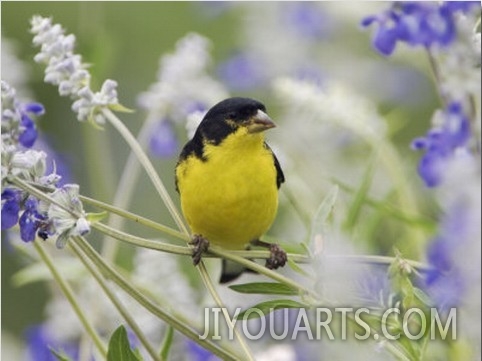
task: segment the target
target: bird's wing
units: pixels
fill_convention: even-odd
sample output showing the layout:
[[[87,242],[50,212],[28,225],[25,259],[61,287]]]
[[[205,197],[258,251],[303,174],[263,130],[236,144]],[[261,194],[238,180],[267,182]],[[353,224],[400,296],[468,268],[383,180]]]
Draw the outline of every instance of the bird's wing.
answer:
[[[271,153],[273,157],[275,167],[277,172],[276,181],[277,187],[280,188],[281,184],[285,182],[285,178],[279,162],[276,156],[272,150],[267,143],[264,143],[264,145]]]

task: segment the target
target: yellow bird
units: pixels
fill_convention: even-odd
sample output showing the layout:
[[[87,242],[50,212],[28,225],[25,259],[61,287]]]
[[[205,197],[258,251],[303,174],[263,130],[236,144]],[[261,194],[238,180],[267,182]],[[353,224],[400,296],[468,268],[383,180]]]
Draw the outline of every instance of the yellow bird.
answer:
[[[227,249],[236,250],[248,248],[250,244],[268,247],[272,253],[265,265],[272,269],[285,265],[286,253],[277,245],[263,242],[258,239],[270,228],[276,216],[278,204],[278,189],[284,181],[284,176],[278,160],[264,140],[264,131],[275,126],[262,103],[252,99],[235,97],[224,100],[212,107],[205,116],[196,131],[194,136],[182,149],[176,169],[176,188],[180,195],[182,211],[191,229],[195,246],[193,257],[194,264],[199,263],[202,253],[207,250],[209,242]],[[228,282],[239,276],[245,268],[223,260],[223,267],[220,283]]]

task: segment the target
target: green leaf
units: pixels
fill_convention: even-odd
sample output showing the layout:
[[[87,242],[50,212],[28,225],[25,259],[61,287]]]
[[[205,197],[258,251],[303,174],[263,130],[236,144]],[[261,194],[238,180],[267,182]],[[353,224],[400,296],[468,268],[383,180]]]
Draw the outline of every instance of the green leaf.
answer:
[[[404,309],[407,309],[414,306],[415,295],[414,292],[414,287],[410,278],[412,273],[412,268],[402,257],[400,252],[396,248],[394,251],[396,256],[389,268],[388,273],[393,285],[395,291],[400,293],[402,297],[402,305]]]
[[[141,361],[141,359],[130,347],[129,340],[125,328],[122,324],[114,332],[110,338],[107,356],[107,361]]]
[[[87,213],[86,218],[90,223],[96,223],[102,220],[107,217],[108,213],[109,212],[104,211],[103,212],[93,213]]]
[[[413,292],[415,297],[419,300],[425,305],[430,307],[434,306],[434,304],[432,300],[430,298],[424,291],[419,288],[415,287],[413,287]]]
[[[49,347],[50,352],[53,354],[58,361],[74,361],[70,357],[63,352],[61,351],[57,351],[52,348]]]
[[[247,320],[261,317],[267,315],[275,310],[287,308],[304,308],[308,305],[293,300],[287,299],[278,299],[280,300],[275,300],[263,302],[256,305],[240,313],[237,317],[237,319]]]
[[[160,354],[162,360],[168,360],[169,358],[169,353],[172,345],[174,333],[174,328],[170,325],[167,329],[166,334],[164,337]]]
[[[323,235],[327,220],[336,202],[338,194],[339,189],[338,185],[334,185],[322,201],[315,214],[313,218],[311,229],[309,242],[312,242],[318,235]]]
[[[232,285],[228,287],[235,291],[240,293],[255,294],[264,294],[287,295],[298,295],[298,291],[286,285],[281,283],[269,282],[254,282],[256,283],[251,283]]]
[[[287,261],[290,268],[294,271],[302,275],[307,277],[311,277],[311,275],[309,274],[304,270],[295,262],[289,258],[288,257]]]
[[[111,104],[108,106],[110,110],[117,112],[132,113],[134,112],[134,110],[126,107],[118,103],[116,104]]]
[[[380,212],[397,220],[405,223],[408,225],[424,229],[428,231],[432,231],[436,228],[436,224],[434,220],[428,218],[420,215],[411,214],[404,211],[399,207],[395,206],[392,198],[388,197],[382,201],[376,200],[367,196],[365,199],[365,204],[380,211]],[[349,193],[356,193],[356,190],[351,186],[338,179],[333,179],[333,183],[334,182],[339,185],[341,189]]]
[[[19,287],[32,283],[42,281],[49,281],[53,279],[52,275],[45,264],[42,262],[38,262],[23,268],[12,276],[12,282],[14,286]],[[55,261],[57,267],[66,279],[71,280],[85,273],[85,270],[81,263],[76,259],[64,259],[60,258]]]
[[[91,113],[88,118],[88,123],[93,126],[96,130],[103,131],[106,129],[96,121],[94,116],[94,112],[92,110]]]
[[[359,188],[355,194],[353,202],[350,208],[346,219],[343,225],[345,229],[350,230],[354,228],[357,223],[360,213],[361,215],[362,208],[366,203],[366,199],[368,198],[368,194],[372,180],[375,162],[375,158],[373,156],[367,167]]]

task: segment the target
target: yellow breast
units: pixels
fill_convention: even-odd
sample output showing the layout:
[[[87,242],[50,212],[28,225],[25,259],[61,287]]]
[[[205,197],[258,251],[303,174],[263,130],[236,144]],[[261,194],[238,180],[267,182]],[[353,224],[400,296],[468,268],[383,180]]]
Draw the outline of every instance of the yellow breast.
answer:
[[[262,134],[247,134],[244,129],[231,134],[219,146],[205,144],[204,148],[205,162],[194,156],[190,156],[178,165],[176,172],[183,213],[194,234],[200,234],[211,242],[229,249],[241,249],[248,243],[264,234],[270,227],[275,217],[278,204],[278,198],[276,182],[276,171],[272,154],[264,145]]]

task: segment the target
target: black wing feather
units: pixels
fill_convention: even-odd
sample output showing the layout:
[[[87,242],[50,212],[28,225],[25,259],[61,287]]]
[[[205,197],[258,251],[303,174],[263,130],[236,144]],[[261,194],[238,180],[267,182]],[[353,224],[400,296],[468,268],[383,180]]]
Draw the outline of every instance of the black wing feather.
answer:
[[[278,189],[280,188],[281,184],[285,182],[285,178],[279,162],[275,154],[266,142],[264,145],[271,153],[273,157],[275,167],[277,172],[276,181],[276,182]]]

